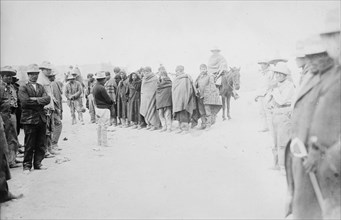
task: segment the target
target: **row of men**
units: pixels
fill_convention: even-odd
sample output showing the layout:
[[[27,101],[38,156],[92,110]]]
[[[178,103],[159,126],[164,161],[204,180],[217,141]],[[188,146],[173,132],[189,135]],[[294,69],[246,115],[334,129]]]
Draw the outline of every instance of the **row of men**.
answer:
[[[282,60],[273,69],[267,60],[260,61],[264,83],[256,98],[260,105],[263,127],[261,131],[269,130],[273,138],[273,145],[274,165],[285,171],[288,185],[288,196],[286,206],[286,215],[293,214],[293,219],[340,219],[341,215],[341,149],[340,145],[341,131],[341,84],[340,61],[340,21],[338,12],[331,12],[328,16],[326,23],[326,29],[316,36],[299,43],[296,59],[297,66],[301,69],[301,76],[299,85],[295,92],[293,83],[291,82],[289,72]],[[284,74],[275,80],[274,76],[280,72]]]
[[[219,96],[219,92],[215,85],[213,75],[208,74],[206,65],[204,63],[199,67],[201,72],[195,82],[189,75],[184,73],[184,67],[180,66],[176,67],[176,78],[172,81],[164,68],[159,68],[158,74],[154,74],[150,67],[141,68],[140,71],[133,72],[127,77],[125,72],[118,68],[114,68],[115,76],[110,78],[109,74],[103,71],[96,73],[94,77],[88,74],[88,80],[86,90],[87,103],[91,117],[91,123],[98,121],[100,133],[106,136],[106,129],[110,124],[115,125],[121,124],[122,127],[130,127],[140,129],[145,128],[152,131],[161,128],[161,131],[172,132],[172,120],[179,121],[179,129],[176,133],[188,133],[189,129],[189,124],[192,123],[192,127],[196,126],[200,117],[201,119],[201,129],[209,129],[215,122],[216,115],[221,107],[221,101]],[[68,77],[65,93],[72,113],[77,112],[82,115],[82,86],[71,73]],[[108,110],[102,118],[98,112],[102,112],[102,109]],[[107,145],[106,138],[98,137]],[[73,115],[73,122],[75,119],[75,115]],[[212,102],[212,97],[216,98]]]

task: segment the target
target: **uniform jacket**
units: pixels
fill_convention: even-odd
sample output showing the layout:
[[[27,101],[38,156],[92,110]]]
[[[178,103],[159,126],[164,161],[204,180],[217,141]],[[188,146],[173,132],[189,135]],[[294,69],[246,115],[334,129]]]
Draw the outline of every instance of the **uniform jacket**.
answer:
[[[46,120],[46,116],[44,112],[44,106],[49,104],[51,99],[47,94],[43,86],[37,83],[36,86],[36,91],[34,88],[32,84],[33,83],[28,82],[22,86],[20,86],[18,95],[22,105],[22,109],[21,122],[23,124],[38,124],[40,120],[41,119],[45,124]],[[39,99],[35,100],[30,100],[30,97],[36,97]]]

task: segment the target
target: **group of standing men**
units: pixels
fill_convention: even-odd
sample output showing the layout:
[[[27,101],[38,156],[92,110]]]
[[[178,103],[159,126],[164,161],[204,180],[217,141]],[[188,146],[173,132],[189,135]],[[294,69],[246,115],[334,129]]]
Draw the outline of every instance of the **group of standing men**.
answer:
[[[153,73],[151,67],[145,67],[133,72],[127,77],[125,71],[117,67],[114,68],[115,76],[111,77],[109,72],[100,71],[95,74],[88,74],[85,92],[91,120],[91,123],[98,123],[98,146],[107,146],[107,127],[111,125],[115,126],[128,127],[136,129],[146,129],[152,131],[156,130],[172,132],[172,120],[178,121],[177,132],[185,134],[189,132],[190,123],[193,127],[197,125],[197,119],[201,116],[202,122],[200,129],[209,129],[211,125],[215,122],[215,117],[221,107],[221,99],[212,101],[211,94],[217,96],[219,92],[215,84],[215,79],[213,74],[208,74],[207,65],[203,64],[199,67],[201,72],[196,81],[193,81],[191,77],[185,73],[183,65],[177,66],[175,70],[176,74],[175,78],[171,80],[163,66],[160,66],[157,73]]]
[[[336,10],[329,13],[326,22],[326,28],[317,35],[297,43],[296,64],[301,70],[299,85],[295,88],[290,76],[290,72],[286,65],[285,60],[260,61],[262,75],[264,79],[264,85],[260,90],[256,98],[260,104],[263,123],[262,131],[270,130],[273,142],[274,167],[281,170],[287,176],[288,190],[288,195],[286,207],[286,215],[293,214],[293,219],[341,219],[341,149],[340,145],[341,131],[341,83],[340,60],[340,24],[339,15]]]
[[[1,158],[0,185],[1,202],[19,197],[10,193],[7,185],[7,181],[10,177],[9,167],[18,167],[11,165],[16,162],[23,162],[24,173],[29,173],[32,168],[36,170],[43,170],[47,168],[41,164],[44,158],[54,157],[59,149],[58,142],[62,128],[62,83],[55,81],[55,74],[52,70],[52,66],[50,62],[45,61],[39,66],[36,64],[32,64],[27,67],[28,82],[15,87],[13,79],[17,72],[16,70],[9,66],[1,68],[0,103],[0,140],[1,150],[0,154]],[[18,135],[20,128],[18,124],[22,125],[25,132],[23,161],[16,160],[19,146]],[[16,112],[20,111],[20,123],[17,124]]]

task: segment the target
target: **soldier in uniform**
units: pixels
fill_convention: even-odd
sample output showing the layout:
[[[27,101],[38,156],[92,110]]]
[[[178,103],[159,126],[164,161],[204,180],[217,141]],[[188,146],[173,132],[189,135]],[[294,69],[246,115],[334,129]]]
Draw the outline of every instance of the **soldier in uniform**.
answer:
[[[291,105],[293,97],[295,92],[294,85],[288,78],[290,71],[286,65],[286,64],[282,62],[277,64],[273,69],[277,82],[277,83],[271,91],[270,93],[271,99],[270,101],[272,109],[272,122],[274,145],[272,150],[274,159],[274,168],[279,169],[283,175],[285,173],[284,166],[284,153],[285,147],[287,143],[290,138],[290,132],[291,126],[290,122],[291,110]]]
[[[83,88],[82,87],[81,83],[76,80],[74,74],[72,74],[67,77],[68,83],[66,84],[65,95],[67,99],[67,103],[70,108],[72,119],[72,124],[77,124],[75,112],[77,111],[78,115],[78,119],[80,120],[82,125],[84,124],[83,117],[82,95]]]
[[[261,84],[257,92],[257,96],[255,97],[255,101],[259,103],[259,113],[260,113],[262,128],[261,126],[260,132],[264,132],[269,131],[269,129],[271,125],[271,115],[266,106],[266,96],[269,91],[273,81],[274,81],[274,76],[273,71],[270,70],[270,65],[265,59],[258,62],[259,66],[260,64],[261,71],[260,69],[261,79]]]

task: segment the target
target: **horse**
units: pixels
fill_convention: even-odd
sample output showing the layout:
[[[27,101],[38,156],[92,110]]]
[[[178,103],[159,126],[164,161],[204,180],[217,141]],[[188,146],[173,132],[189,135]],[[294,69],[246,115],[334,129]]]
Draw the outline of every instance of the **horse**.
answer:
[[[234,67],[227,71],[223,71],[221,78],[221,85],[218,85],[219,93],[222,99],[222,116],[223,120],[226,120],[225,113],[225,109],[227,110],[226,114],[228,119],[230,120],[231,119],[230,112],[230,101],[231,97],[233,94],[234,90],[239,90],[240,88],[240,67],[238,68]]]

